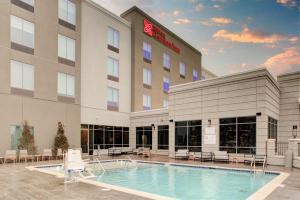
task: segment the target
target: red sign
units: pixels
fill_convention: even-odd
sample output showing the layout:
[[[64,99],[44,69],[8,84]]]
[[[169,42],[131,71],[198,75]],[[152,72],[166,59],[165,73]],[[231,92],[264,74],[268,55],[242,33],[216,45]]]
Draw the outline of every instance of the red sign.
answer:
[[[146,19],[144,19],[144,32],[149,36],[154,38],[160,42],[164,45],[170,48],[176,52],[176,53],[180,54],[180,48],[179,48],[171,42],[167,40],[164,32],[163,32]]]

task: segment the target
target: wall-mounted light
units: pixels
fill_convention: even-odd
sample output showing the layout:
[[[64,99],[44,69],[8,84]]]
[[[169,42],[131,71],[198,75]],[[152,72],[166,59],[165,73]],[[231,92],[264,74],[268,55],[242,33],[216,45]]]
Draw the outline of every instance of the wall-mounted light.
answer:
[[[297,125],[294,125],[292,131],[292,135],[294,139],[297,137]]]
[[[151,126],[155,131],[155,125],[153,124],[151,124]]]
[[[208,122],[208,126],[211,127],[211,119],[209,119]]]

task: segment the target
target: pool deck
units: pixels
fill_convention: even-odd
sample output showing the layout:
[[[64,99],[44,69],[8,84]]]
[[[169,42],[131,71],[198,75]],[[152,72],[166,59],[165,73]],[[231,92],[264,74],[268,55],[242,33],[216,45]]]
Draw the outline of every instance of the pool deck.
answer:
[[[50,175],[26,169],[25,167],[32,165],[32,163],[23,164],[17,163],[19,164],[0,164],[0,200],[4,199],[7,200],[41,200],[45,199],[50,200],[54,199],[57,200],[80,200],[104,199],[133,200],[142,200],[147,199],[142,197],[113,190],[106,190],[100,187],[82,183],[63,184],[63,179]],[[279,171],[286,172],[291,175],[267,197],[267,200],[284,200],[282,199],[298,200],[300,195],[300,169],[294,169],[290,170],[283,167],[269,166],[268,165],[267,170],[274,171]],[[206,162],[178,160],[171,159],[166,156],[153,156],[150,158],[145,158],[132,156],[133,159],[151,161],[167,162],[211,166],[217,166],[233,168],[250,168],[242,164],[227,164]],[[52,162],[44,161],[46,162],[33,163],[33,165],[37,165],[58,163],[58,161],[50,161]],[[105,157],[102,159],[118,159],[123,157],[119,156],[117,157]]]

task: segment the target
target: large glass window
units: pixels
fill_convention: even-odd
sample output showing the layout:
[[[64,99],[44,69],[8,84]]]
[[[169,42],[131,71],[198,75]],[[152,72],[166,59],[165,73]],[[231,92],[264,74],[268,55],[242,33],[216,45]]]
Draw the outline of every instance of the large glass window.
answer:
[[[171,65],[171,59],[169,54],[165,53],[163,55],[163,64],[164,68],[169,69],[170,69]]]
[[[146,110],[150,110],[151,108],[151,96],[147,95],[143,95],[143,109]]]
[[[152,128],[151,126],[147,126],[145,127],[136,127],[136,148],[141,147],[147,147],[151,149],[152,149]]]
[[[193,81],[197,81],[198,79],[198,71],[195,69],[193,69]]]
[[[164,76],[163,79],[163,91],[167,93],[169,91],[170,81],[168,77]]]
[[[183,121],[175,122],[175,150],[180,149],[189,149],[189,151],[197,152],[201,152],[202,140],[202,124],[201,120],[196,120],[192,121]]]
[[[181,62],[179,64],[179,69],[180,75],[181,77],[185,77],[186,73],[186,67],[185,63]]]
[[[31,65],[23,63],[17,61],[11,60],[11,87],[16,88],[33,91],[34,89],[34,67]]]
[[[63,20],[71,24],[76,25],[76,4],[72,2],[69,0],[59,0],[59,19]]]
[[[109,87],[108,86],[107,93],[107,106],[110,107],[119,107],[119,90],[115,88]]]
[[[270,117],[268,117],[268,139],[277,139],[277,124],[278,124],[277,120]]]
[[[144,59],[151,60],[152,60],[152,51],[151,44],[147,43],[148,42],[143,42],[143,55]]]
[[[169,126],[167,125],[161,125],[159,126],[158,127],[158,149],[168,149],[169,147]]]
[[[34,49],[34,24],[21,18],[11,15],[11,42],[12,42]]]
[[[64,96],[75,97],[75,76],[59,72],[58,75],[58,94]]]
[[[108,56],[108,61],[107,65],[108,75],[116,77],[119,77],[119,61],[116,59],[109,57]]]
[[[255,153],[256,151],[256,119],[255,115],[250,117],[246,117],[228,118],[220,119],[220,150],[222,150],[226,151],[230,153]]]
[[[108,45],[109,45],[118,49],[119,49],[119,31],[111,27],[108,27]]]
[[[151,85],[151,81],[152,83],[151,78],[152,80],[151,75],[151,70],[146,68],[144,68],[143,71],[143,83],[147,85]]]
[[[62,58],[69,59],[67,60],[75,61],[75,40],[72,39],[65,36],[59,34],[58,37],[58,56]]]

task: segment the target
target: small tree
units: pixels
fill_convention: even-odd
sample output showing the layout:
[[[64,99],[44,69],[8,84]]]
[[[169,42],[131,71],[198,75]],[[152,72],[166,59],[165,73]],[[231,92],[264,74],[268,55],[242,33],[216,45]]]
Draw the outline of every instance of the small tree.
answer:
[[[29,126],[27,121],[24,121],[23,125],[23,129],[21,138],[19,140],[20,144],[19,145],[19,149],[22,150],[27,150],[30,155],[32,155],[36,153],[36,147],[34,141],[34,136],[30,132]]]
[[[64,151],[68,150],[69,147],[68,140],[64,133],[64,125],[60,122],[58,122],[57,136],[56,134],[55,138],[54,145],[56,153],[57,151],[57,149],[62,149],[62,151]]]

